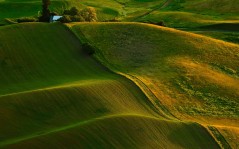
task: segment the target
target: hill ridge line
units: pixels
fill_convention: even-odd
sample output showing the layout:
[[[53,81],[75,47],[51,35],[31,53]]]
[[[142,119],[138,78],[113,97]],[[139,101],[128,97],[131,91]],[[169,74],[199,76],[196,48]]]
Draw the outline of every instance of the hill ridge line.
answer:
[[[123,77],[129,81],[135,84],[147,98],[154,108],[154,111],[163,117],[172,120],[180,120],[172,114],[162,103],[158,104],[155,102],[157,101],[155,100],[160,101],[148,87],[147,85],[146,85],[139,79],[135,76],[130,75],[128,74],[122,73],[119,71],[117,71],[117,68],[116,68],[110,64],[101,52],[101,50],[100,50],[95,46],[87,39],[82,31],[80,31],[80,35],[77,35],[74,31],[69,25],[65,25],[69,30],[71,32],[77,37],[79,41],[84,42],[86,42],[93,46],[100,56],[102,58],[95,58],[97,61],[106,67],[111,71],[114,73]],[[80,41],[83,40],[85,41]]]
[[[218,42],[225,43],[230,46],[235,46],[239,47],[239,45],[235,43],[229,42],[222,40],[207,36],[190,32],[186,30],[179,30],[179,28],[174,28],[161,26],[153,24],[142,22],[97,22],[89,23],[85,22],[81,22],[79,23],[66,23],[66,27],[70,28],[77,25],[84,24],[119,24],[124,25],[122,24],[129,25],[143,25],[149,27],[151,27],[163,30],[164,31],[172,32],[176,33],[175,32],[183,34],[185,34],[197,37],[198,38],[206,38],[214,42]],[[78,37],[77,34],[76,36]]]
[[[106,81],[106,80],[109,81],[113,81],[109,79],[108,80],[106,79],[101,79],[103,80],[97,79],[93,79],[91,80],[81,80],[74,83],[75,82],[72,82],[60,85],[53,86],[42,88],[37,89],[29,90],[18,92],[11,93],[7,94],[0,95],[0,98],[4,97],[17,95],[21,94],[25,94],[34,92],[38,92],[42,91],[51,90],[64,88],[77,87],[87,85],[94,84]]]
[[[86,120],[84,120],[80,122],[68,125],[62,127],[56,128],[47,132],[37,132],[34,134],[33,134],[19,138],[12,139],[1,142],[0,143],[0,147],[3,147],[9,145],[18,143],[23,141],[28,140],[39,137],[44,136],[55,133],[63,131],[80,126],[86,125],[90,123],[92,123],[96,121],[100,121],[108,119],[120,118],[127,117],[132,118],[130,117],[142,118],[156,120],[161,121],[165,121],[175,123],[192,123],[193,125],[193,122],[188,122],[176,121],[164,119],[161,119],[156,117],[144,115],[136,114],[119,114],[117,115],[111,115],[98,117]],[[204,129],[205,127],[201,125]]]

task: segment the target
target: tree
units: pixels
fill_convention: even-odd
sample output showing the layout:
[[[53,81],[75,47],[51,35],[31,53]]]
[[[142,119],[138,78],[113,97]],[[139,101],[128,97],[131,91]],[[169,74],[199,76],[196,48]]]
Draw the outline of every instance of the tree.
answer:
[[[42,14],[39,18],[39,21],[44,22],[49,22],[51,13],[49,9],[50,1],[51,0],[42,0]]]
[[[97,20],[97,16],[95,8],[91,7],[88,7],[84,9],[80,12],[80,15],[86,20],[84,21],[91,22],[96,22]]]
[[[79,15],[79,10],[75,7],[73,7],[69,10],[64,10],[63,14],[66,15],[74,16]]]
[[[74,16],[79,14],[79,10],[75,7],[72,7],[70,10],[70,15]]]

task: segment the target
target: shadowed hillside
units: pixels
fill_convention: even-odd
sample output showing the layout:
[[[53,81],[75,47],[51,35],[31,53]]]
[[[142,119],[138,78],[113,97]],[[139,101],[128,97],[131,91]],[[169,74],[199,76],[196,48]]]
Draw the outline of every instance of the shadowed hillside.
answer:
[[[62,148],[82,148],[93,149],[97,148],[101,149],[112,148],[149,148],[153,149],[158,148],[193,148],[198,149],[206,147],[215,148],[215,149],[220,147],[215,143],[213,139],[208,133],[206,129],[201,126],[197,124],[187,123],[181,123],[166,121],[159,120],[154,118],[135,115],[118,115],[120,116],[104,117],[98,118],[87,121],[65,128],[51,132],[47,134],[41,134],[37,137],[24,141],[14,145],[10,145],[9,147],[14,149],[30,147],[31,148],[55,148],[60,146]],[[193,139],[196,137],[198,139]]]

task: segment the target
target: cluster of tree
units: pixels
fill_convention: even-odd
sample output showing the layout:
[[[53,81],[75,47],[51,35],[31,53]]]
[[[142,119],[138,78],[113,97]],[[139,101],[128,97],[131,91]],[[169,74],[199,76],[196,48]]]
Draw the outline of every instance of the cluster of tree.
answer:
[[[72,8],[68,10],[64,10],[63,15],[63,16],[59,21],[63,23],[74,22],[93,22],[97,21],[97,17],[96,10],[92,7],[88,7],[82,10],[78,10],[76,7],[72,7]]]
[[[72,8],[68,10],[64,10],[62,18],[59,21],[63,23],[74,22],[93,22],[97,21],[97,17],[96,10],[92,7],[88,7],[82,10],[78,10],[76,7],[72,7]],[[51,17],[57,14],[53,13],[49,10],[50,0],[42,0],[42,7],[41,16],[39,17],[39,21],[42,22],[49,22]]]

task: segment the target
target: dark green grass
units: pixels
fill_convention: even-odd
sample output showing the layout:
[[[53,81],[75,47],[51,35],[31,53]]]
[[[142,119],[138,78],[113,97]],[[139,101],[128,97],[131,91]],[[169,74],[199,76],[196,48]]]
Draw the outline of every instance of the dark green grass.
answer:
[[[0,137],[0,146],[3,145],[10,140],[10,144],[15,142],[11,142],[11,140],[20,140],[30,136],[36,136],[43,133],[46,133],[52,130],[76,123],[101,116],[111,115],[114,114],[135,113],[145,115],[157,115],[153,110],[153,108],[146,98],[134,84],[122,79],[111,80],[104,79],[106,80],[93,80],[79,81],[78,84],[71,84],[68,86],[64,86],[18,94],[0,97],[1,116],[0,129],[1,136]]]
[[[0,20],[2,20],[6,18],[10,18],[29,17],[38,17],[40,14],[42,2],[38,0],[36,1],[19,0],[17,1],[8,1],[0,2],[0,11],[1,15],[0,16]],[[53,11],[61,12],[63,10],[61,9],[67,8],[68,5],[69,7],[69,3],[66,1],[51,1],[50,9]]]
[[[139,89],[136,85],[122,77],[113,73],[99,63],[83,51],[81,44],[74,34],[69,31],[65,26],[57,23],[52,24],[40,23],[29,23],[26,24],[6,26],[0,28],[0,36],[1,46],[0,51],[1,55],[0,88],[0,111],[1,115],[0,144],[12,139],[18,139],[22,137],[49,131],[54,128],[60,127],[88,119],[104,115],[123,113],[136,113],[146,115],[153,115],[158,116],[153,107],[146,97]]]
[[[217,24],[205,26],[200,27],[200,29],[205,30],[211,30],[226,31],[239,32],[239,23],[220,23],[222,24]]]
[[[83,80],[89,78],[103,78],[106,76],[115,78],[111,73],[103,73],[107,72],[103,66],[99,65],[92,59],[87,54],[83,54],[79,41],[63,26],[59,24],[33,24],[29,24],[8,26],[0,28],[0,54],[1,52],[0,61],[0,78],[1,82],[0,87],[0,94],[9,94],[11,93],[37,89],[73,81]]]
[[[168,147],[169,148],[193,148],[197,149],[206,147],[211,148],[220,148],[213,138],[209,134],[206,129],[201,126],[197,124],[191,123],[180,123],[167,121],[163,121],[159,119],[137,115],[120,115],[114,116],[102,117],[86,121],[76,124],[55,130],[51,132],[44,134],[39,134],[39,136],[35,136],[21,142],[8,146],[10,148],[59,148],[57,147],[66,148],[87,148],[91,149],[97,148],[101,149],[110,148],[147,148],[151,149]]]

